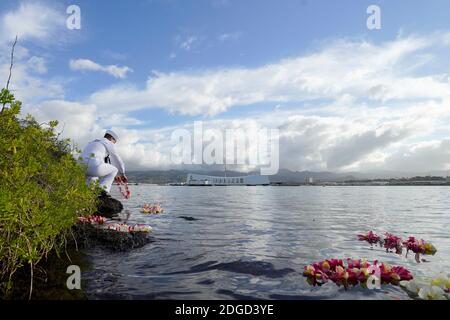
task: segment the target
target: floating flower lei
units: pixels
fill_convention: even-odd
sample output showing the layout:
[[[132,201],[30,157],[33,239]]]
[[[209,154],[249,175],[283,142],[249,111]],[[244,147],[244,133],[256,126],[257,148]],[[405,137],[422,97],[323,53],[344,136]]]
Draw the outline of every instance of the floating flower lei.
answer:
[[[102,225],[106,222],[106,218],[100,216],[94,215],[85,217],[84,216],[78,217],[78,222],[82,224]]]
[[[424,300],[450,300],[450,279],[446,274],[442,274],[437,277],[432,279],[415,279],[412,281],[405,282],[401,281],[400,286],[412,296]]]
[[[143,232],[148,233],[152,231],[151,227],[147,225],[136,225],[132,226],[127,224],[121,223],[115,223],[107,226],[108,231],[109,230],[113,230],[119,232],[128,233],[139,232]]]
[[[160,204],[151,204],[145,203],[141,209],[140,211],[141,213],[152,214],[158,214],[163,212],[163,210]]]
[[[389,233],[386,233],[384,239],[381,239],[377,234],[372,231],[370,231],[365,234],[357,234],[359,241],[365,241],[372,245],[378,243],[382,246],[388,251],[393,249],[397,254],[401,254],[403,247],[407,249],[406,256],[410,250],[416,254],[415,258],[417,262],[420,262],[420,254],[427,255],[434,255],[438,250],[430,243],[423,240],[419,240],[414,237],[410,236],[407,240],[402,242],[401,238]]]
[[[380,280],[382,284],[389,284],[398,285],[400,281],[408,281],[414,278],[413,277],[409,270],[401,266],[391,266],[385,263],[379,263],[376,259],[372,264],[365,260],[360,259],[356,260],[348,258],[346,266],[342,260],[334,259],[329,259],[309,265],[304,267],[303,275],[307,278],[308,283],[314,286],[319,285],[319,286],[329,281],[333,282],[339,286],[343,285],[346,289],[350,286],[355,286],[359,284],[363,287],[367,287],[367,281],[377,268],[380,272]]]
[[[397,254],[401,254],[402,252],[402,245],[401,238],[389,233],[386,233],[383,242],[384,249],[385,247],[387,251],[396,249],[395,250]]]
[[[375,244],[380,243],[381,239],[379,235],[378,235],[372,231],[369,231],[369,232],[365,234],[361,234],[357,235],[359,240],[362,241],[366,241],[370,244],[372,245]]]
[[[434,255],[437,251],[435,247],[430,243],[426,242],[423,240],[418,240],[411,236],[407,240],[402,243],[406,247],[407,251],[411,251],[415,253],[419,253],[427,255]]]

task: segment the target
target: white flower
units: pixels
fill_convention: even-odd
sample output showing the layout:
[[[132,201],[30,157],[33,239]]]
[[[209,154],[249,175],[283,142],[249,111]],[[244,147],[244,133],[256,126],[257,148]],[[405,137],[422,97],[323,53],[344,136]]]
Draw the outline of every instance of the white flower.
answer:
[[[418,295],[421,299],[426,300],[444,300],[446,299],[446,295],[443,289],[437,286],[429,286],[427,287],[423,287],[419,290]]]
[[[410,280],[412,281],[402,281],[399,283],[401,287],[402,287],[407,290],[407,291],[417,295],[420,289],[419,285],[417,284],[415,280]]]
[[[118,231],[119,232],[123,232],[125,233],[130,231],[130,227],[128,225],[124,224],[120,224],[114,223],[116,224],[112,224],[108,225],[107,229],[112,230]]]
[[[445,291],[450,287],[450,279],[446,274],[442,273],[437,277],[433,279],[432,278],[431,285],[433,286],[437,286],[441,288]]]
[[[448,277],[445,275],[440,275],[436,278],[431,279],[426,279],[416,278],[410,281],[401,281],[400,286],[409,293],[413,295],[413,296],[417,296],[421,299],[426,300],[441,300],[450,299],[450,293],[446,292],[449,284]]]
[[[152,228],[150,226],[146,225],[135,225],[132,229],[133,232],[145,232],[147,233],[152,231]]]

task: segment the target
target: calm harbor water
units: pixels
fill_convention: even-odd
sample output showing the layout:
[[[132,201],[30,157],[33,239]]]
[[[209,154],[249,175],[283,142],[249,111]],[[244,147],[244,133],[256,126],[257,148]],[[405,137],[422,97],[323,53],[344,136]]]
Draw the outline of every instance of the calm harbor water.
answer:
[[[381,290],[368,290],[353,288],[347,291],[330,283],[320,287],[310,287],[302,276],[303,266],[327,258],[361,258],[374,259],[409,268],[415,276],[432,276],[442,272],[450,273],[450,187],[245,187],[181,187],[140,185],[131,187],[132,199],[123,201],[126,210],[119,216],[131,223],[146,223],[153,227],[152,242],[144,247],[125,253],[110,253],[98,248],[87,251],[92,268],[83,271],[84,289],[88,299],[341,299],[409,299],[408,295],[396,286],[383,286]],[[370,230],[380,233],[390,232],[405,238],[412,235],[432,242],[438,249],[437,255],[425,258],[430,262],[416,263],[411,253],[408,258],[391,253],[387,253],[380,247],[371,248],[368,244],[357,240],[356,234]],[[166,212],[159,215],[145,215],[138,212],[144,202],[161,202]]]

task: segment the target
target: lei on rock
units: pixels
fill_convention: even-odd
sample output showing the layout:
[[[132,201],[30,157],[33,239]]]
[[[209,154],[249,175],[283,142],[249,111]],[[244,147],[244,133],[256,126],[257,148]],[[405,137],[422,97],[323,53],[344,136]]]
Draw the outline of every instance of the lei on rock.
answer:
[[[415,298],[418,298],[424,300],[450,300],[450,279],[446,274],[442,274],[432,279],[415,279],[411,281],[405,282],[401,281],[400,286],[409,294]]]
[[[151,227],[147,225],[136,225],[132,226],[127,224],[121,223],[116,223],[112,224],[109,224],[107,227],[108,230],[113,230],[119,232],[128,233],[141,232],[148,233],[152,231]]]
[[[78,222],[82,224],[101,225],[102,225],[106,222],[106,218],[100,216],[94,215],[90,216],[83,217],[85,216],[78,217]]]
[[[365,241],[372,245],[377,244],[377,243],[384,247],[387,251],[394,250],[398,254],[402,254],[402,248],[407,248],[406,257],[409,251],[416,253],[415,258],[417,262],[420,262],[420,254],[427,255],[434,255],[438,250],[430,243],[423,240],[419,240],[414,237],[410,236],[407,240],[402,242],[401,238],[387,232],[383,240],[382,238],[372,231],[370,231],[365,234],[359,234],[357,238],[361,241]]]
[[[309,265],[304,267],[303,275],[306,277],[309,284],[314,286],[319,285],[319,286],[329,281],[335,282],[334,283],[339,286],[343,286],[346,290],[349,286],[355,286],[359,284],[363,287],[367,287],[367,282],[370,276],[374,274],[376,270],[379,270],[380,280],[382,284],[389,284],[398,285],[402,281],[408,281],[413,279],[411,272],[407,269],[401,266],[391,266],[386,263],[379,263],[376,259],[372,264],[365,260],[360,259],[356,260],[349,258],[345,265],[343,260],[333,259],[329,259]]]
[[[78,217],[78,223],[80,224],[91,225],[101,229],[114,230],[114,231],[130,233],[135,232],[143,232],[148,233],[152,231],[152,229],[149,225],[137,224],[133,226],[123,223],[118,223],[106,224],[106,218],[100,216],[92,215],[93,216],[82,217]]]

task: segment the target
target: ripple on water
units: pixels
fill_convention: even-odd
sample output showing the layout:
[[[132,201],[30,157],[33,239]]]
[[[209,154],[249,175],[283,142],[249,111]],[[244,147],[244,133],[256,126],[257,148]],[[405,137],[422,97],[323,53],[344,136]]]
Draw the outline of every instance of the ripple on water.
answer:
[[[134,197],[124,202],[125,210],[118,218],[129,223],[144,223],[152,225],[154,242],[142,248],[126,253],[112,253],[97,249],[88,251],[94,266],[84,273],[86,294],[93,299],[321,299],[409,299],[398,287],[386,286],[381,290],[366,290],[357,287],[347,291],[330,283],[319,288],[310,287],[302,276],[303,265],[327,258],[358,258],[377,259],[395,265],[404,265],[416,275],[434,275],[442,271],[448,272],[450,265],[450,238],[448,232],[450,225],[450,187],[230,187],[192,188],[140,185],[131,187]],[[437,255],[426,258],[431,262],[417,264],[411,256],[407,258],[390,253],[379,247],[372,248],[356,239],[356,234],[369,230],[381,233],[388,231],[403,236],[413,235],[433,242],[438,249]],[[138,210],[144,202],[161,202],[166,212],[159,215],[141,215]]]

